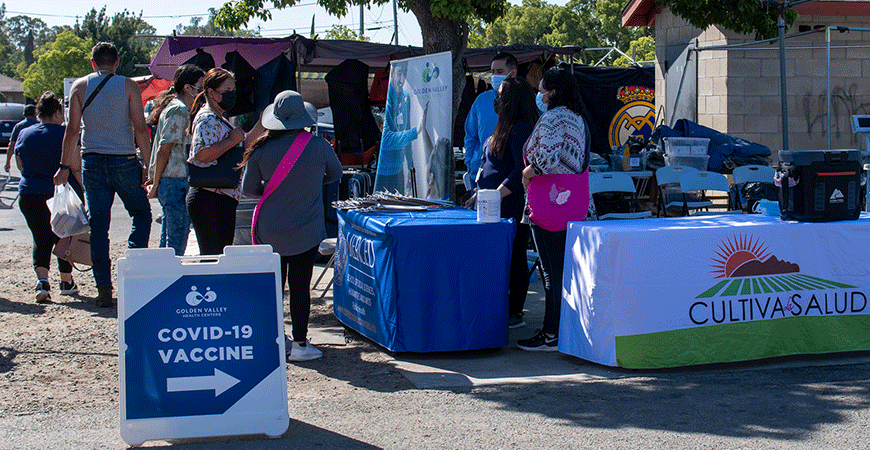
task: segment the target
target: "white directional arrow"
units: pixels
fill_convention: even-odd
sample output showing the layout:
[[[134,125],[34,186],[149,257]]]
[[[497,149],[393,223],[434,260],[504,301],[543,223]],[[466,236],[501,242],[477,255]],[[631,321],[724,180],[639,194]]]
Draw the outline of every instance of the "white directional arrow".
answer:
[[[199,376],[189,377],[167,378],[167,392],[197,391],[202,390],[214,390],[216,397],[235,385],[241,381],[215,368],[213,376]]]

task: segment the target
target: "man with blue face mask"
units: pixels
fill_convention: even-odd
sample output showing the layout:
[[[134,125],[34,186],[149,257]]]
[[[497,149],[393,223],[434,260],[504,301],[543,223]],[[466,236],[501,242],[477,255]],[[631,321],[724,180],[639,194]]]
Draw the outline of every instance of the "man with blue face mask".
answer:
[[[493,88],[478,95],[471,108],[465,122],[465,163],[471,176],[475,180],[482,162],[482,151],[483,145],[492,134],[495,128],[498,118],[493,105],[499,85],[507,78],[516,77],[518,63],[516,58],[511,54],[503,52],[496,55],[491,62],[491,84]]]

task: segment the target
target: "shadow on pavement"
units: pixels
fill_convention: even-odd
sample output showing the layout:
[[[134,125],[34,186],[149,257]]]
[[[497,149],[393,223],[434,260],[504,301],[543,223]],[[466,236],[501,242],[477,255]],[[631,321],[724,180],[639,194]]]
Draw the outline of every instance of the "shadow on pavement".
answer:
[[[0,347],[0,373],[4,373],[10,371],[17,364],[13,362],[15,358],[19,353],[19,352],[12,348],[4,347]]]
[[[291,448],[304,449],[315,448],[353,450],[371,450],[381,448],[304,422],[291,419],[288,430],[279,438],[271,438],[261,435],[195,439],[174,439],[169,441],[173,448],[187,450],[205,449],[212,450],[257,448],[255,449],[286,449]]]
[[[684,433],[791,440],[800,440],[828,425],[846,421],[846,412],[864,409],[870,405],[870,381],[865,364],[861,370],[848,366],[805,367],[735,372],[726,371],[663,373],[610,382],[594,382],[543,383],[532,388],[521,386],[486,387],[472,390],[469,394],[479,399],[500,404],[502,409],[534,414],[579,427],[610,429],[639,428]]]
[[[0,297],[0,313],[11,312],[9,313],[26,314],[41,314],[45,312],[45,305],[41,304],[22,302],[18,302],[10,300],[9,299]]]

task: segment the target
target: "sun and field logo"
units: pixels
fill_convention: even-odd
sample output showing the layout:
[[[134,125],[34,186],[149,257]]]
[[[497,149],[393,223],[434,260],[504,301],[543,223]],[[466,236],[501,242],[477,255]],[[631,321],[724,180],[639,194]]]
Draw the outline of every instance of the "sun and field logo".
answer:
[[[623,145],[630,136],[637,135],[648,139],[653,133],[655,121],[655,90],[651,88],[642,86],[625,86],[618,89],[617,98],[625,104],[614,116],[609,127],[609,143],[610,147]]]
[[[696,299],[718,297],[727,297],[739,295],[758,295],[800,291],[851,288],[857,287],[837,282],[827,280],[801,273],[798,264],[780,260],[769,250],[769,246],[758,238],[743,234],[737,234],[722,241],[714,252],[716,256],[712,258],[711,273],[716,274],[715,278],[725,278],[696,297]]]

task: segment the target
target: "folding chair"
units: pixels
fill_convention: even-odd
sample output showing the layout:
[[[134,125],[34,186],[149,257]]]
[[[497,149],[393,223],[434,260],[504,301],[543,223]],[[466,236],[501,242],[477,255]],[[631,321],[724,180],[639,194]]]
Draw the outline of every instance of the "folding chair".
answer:
[[[474,187],[473,180],[471,176],[470,172],[466,171],[463,175],[463,182],[465,187],[467,191],[471,191]]]
[[[7,172],[5,179],[0,183],[0,192],[4,192],[7,186],[11,179],[11,173]],[[10,209],[12,207],[19,197],[20,193],[15,185],[15,194],[11,201],[9,205]]]
[[[732,205],[730,193],[731,188],[727,178],[721,173],[705,171],[697,171],[685,173],[680,177],[680,187],[683,194],[687,196],[694,192],[699,192],[703,202],[708,203],[706,206],[688,206],[688,202],[684,202],[684,212],[689,213],[690,210],[695,209],[695,214],[705,214],[699,210],[704,209],[706,213],[710,213],[709,208],[715,205],[710,201],[706,200],[706,191],[714,191],[723,192],[728,200],[725,211],[712,212],[715,214],[726,213],[742,213],[742,210],[735,210]]]
[[[596,172],[590,174],[590,189],[593,195],[593,202],[596,194],[611,193],[618,194],[621,201],[627,196],[629,197],[629,212],[612,212],[598,215],[598,220],[613,219],[636,219],[650,217],[652,213],[649,211],[640,211],[636,188],[632,179],[629,175],[618,172]],[[596,211],[601,211],[600,205],[596,204]]]
[[[735,209],[744,209],[740,193],[741,188],[748,183],[753,182],[768,184],[774,186],[774,178],[777,171],[771,167],[759,165],[746,165],[735,168],[732,173],[734,180],[734,185],[732,195],[732,203]]]
[[[713,204],[709,201],[689,201],[680,186],[680,179],[682,175],[686,173],[696,172],[699,170],[688,166],[673,165],[669,166],[665,166],[656,170],[655,175],[659,189],[658,210],[658,216],[667,215],[667,208],[679,208],[681,215],[687,215],[689,210],[703,208]],[[668,200],[675,196],[679,199],[676,200]]]
[[[323,256],[330,255],[330,258],[311,289],[312,291],[316,291],[321,280],[329,269],[334,267],[335,256],[337,243],[337,238],[327,238],[322,241],[318,248],[318,252]],[[332,286],[334,280],[335,274],[331,277],[327,285],[321,292],[319,298],[322,299]]]

